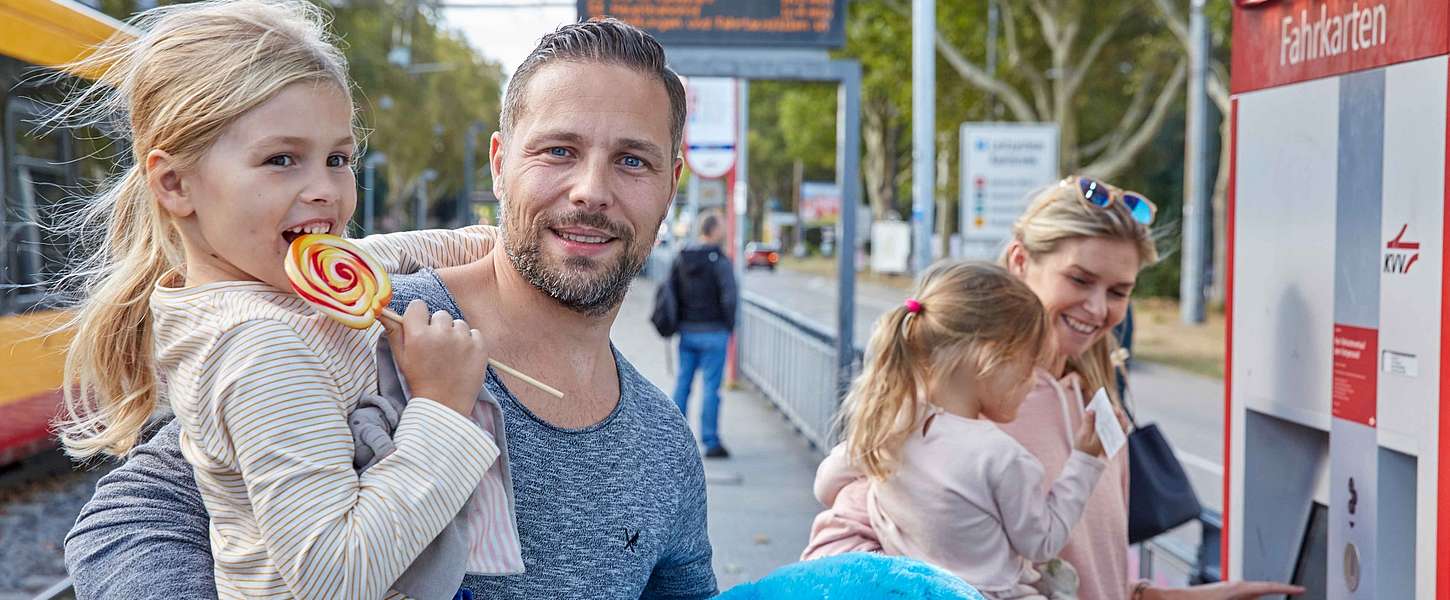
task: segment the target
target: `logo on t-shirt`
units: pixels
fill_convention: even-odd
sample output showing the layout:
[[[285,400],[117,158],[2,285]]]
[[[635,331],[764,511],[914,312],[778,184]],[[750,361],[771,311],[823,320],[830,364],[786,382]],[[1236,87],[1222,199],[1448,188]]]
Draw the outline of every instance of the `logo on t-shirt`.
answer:
[[[641,532],[639,530],[635,530],[632,534],[627,526],[624,530],[625,549],[632,553],[636,553],[636,546]]]

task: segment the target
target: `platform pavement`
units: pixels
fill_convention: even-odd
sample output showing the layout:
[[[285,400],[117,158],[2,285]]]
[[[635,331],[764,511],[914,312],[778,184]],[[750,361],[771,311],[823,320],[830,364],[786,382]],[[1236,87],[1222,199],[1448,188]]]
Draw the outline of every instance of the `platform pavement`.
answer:
[[[811,492],[815,469],[823,455],[812,448],[762,395],[747,386],[723,392],[720,419],[720,438],[732,455],[727,459],[706,459],[705,466],[708,485],[709,532],[714,550],[715,571],[721,590],[759,578],[777,568],[797,561],[808,537],[811,520],[820,509]],[[648,319],[656,283],[641,278],[634,283],[610,332],[613,342],[641,373],[669,394],[674,389],[676,357],[672,348],[652,329]],[[698,433],[700,395],[698,379],[690,405],[690,427]]]

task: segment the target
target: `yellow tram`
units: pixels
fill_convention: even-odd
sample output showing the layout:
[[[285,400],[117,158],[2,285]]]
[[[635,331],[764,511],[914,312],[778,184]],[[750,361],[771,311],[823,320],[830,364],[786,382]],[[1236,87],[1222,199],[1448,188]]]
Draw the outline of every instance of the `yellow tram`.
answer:
[[[44,116],[47,104],[60,96],[57,84],[36,76],[42,69],[72,62],[112,35],[126,32],[126,25],[86,6],[69,0],[0,0],[0,147],[0,278],[0,465],[12,462],[52,444],[47,425],[59,407],[65,338],[42,335],[63,318],[56,297],[46,285],[66,262],[70,244],[47,226],[66,211],[66,198],[90,189],[110,172],[110,166],[95,156],[112,156],[114,152],[95,152],[104,142],[93,132],[61,130],[44,135],[35,131],[35,120]]]

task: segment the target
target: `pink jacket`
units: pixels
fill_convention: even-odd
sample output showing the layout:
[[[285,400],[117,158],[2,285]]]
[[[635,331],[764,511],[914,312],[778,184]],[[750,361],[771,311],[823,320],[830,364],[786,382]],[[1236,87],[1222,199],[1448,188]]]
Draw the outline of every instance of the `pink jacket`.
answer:
[[[1105,463],[1101,477],[1115,484],[1095,485],[1087,497],[1076,526],[1071,528],[1057,556],[1073,565],[1081,579],[1078,597],[1082,600],[1117,600],[1126,596],[1131,586],[1127,563],[1127,449]],[[1070,464],[1079,463],[1082,455],[1072,450],[1072,434],[1082,419],[1086,399],[1076,374],[1057,380],[1041,369],[1036,374],[1037,382],[1023,403],[1015,422],[997,425],[1041,463],[1040,494],[1045,498]],[[839,447],[819,466],[815,484],[815,495],[827,508],[813,522],[810,541],[801,559],[808,560],[857,550],[880,551],[884,545],[872,523],[870,482],[846,461],[844,449]]]
[[[868,522],[884,553],[918,558],[950,571],[990,595],[1010,593],[1022,581],[1028,565],[1056,557],[1080,516],[1085,502],[1106,464],[1098,458],[1077,452],[1046,494],[1042,489],[1044,468],[1023,447],[988,420],[962,418],[936,408],[903,443],[900,463],[888,479],[868,482],[849,463],[844,447],[838,446],[819,468],[817,486],[825,501],[838,486],[831,509],[818,518],[807,555],[872,548],[870,533],[861,531]],[[863,495],[865,523],[861,521]]]
[[[1081,580],[1079,600],[1118,600],[1128,597],[1134,580],[1129,578],[1127,528],[1129,471],[1128,466],[1128,451],[1125,446],[1108,464],[1102,477],[1103,483],[1096,486],[1088,500],[1079,524],[1072,531],[1067,544],[1057,556],[1075,566]],[[1051,482],[1062,472],[1072,454],[1072,435],[1082,421],[1086,405],[1094,390],[1082,390],[1080,377],[1073,373],[1059,380],[1041,369],[1036,374],[1037,381],[1020,408],[1016,421],[1000,425],[1002,430],[1013,437],[1038,459],[1046,470],[1044,482]]]

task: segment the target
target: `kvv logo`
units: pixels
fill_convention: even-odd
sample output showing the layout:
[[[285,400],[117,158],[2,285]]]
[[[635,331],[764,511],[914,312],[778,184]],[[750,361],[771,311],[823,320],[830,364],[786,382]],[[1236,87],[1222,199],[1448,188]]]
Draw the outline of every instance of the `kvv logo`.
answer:
[[[1407,274],[1420,257],[1420,243],[1404,240],[1409,224],[1404,224],[1396,236],[1386,244],[1383,260],[1383,272],[1394,274]]]

